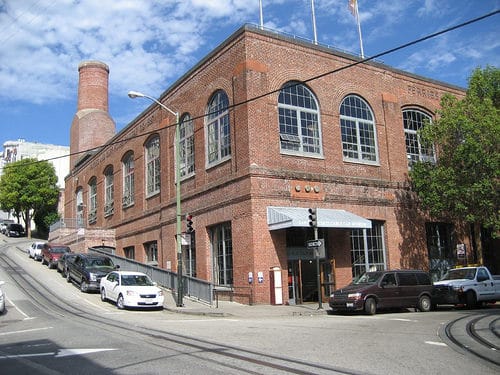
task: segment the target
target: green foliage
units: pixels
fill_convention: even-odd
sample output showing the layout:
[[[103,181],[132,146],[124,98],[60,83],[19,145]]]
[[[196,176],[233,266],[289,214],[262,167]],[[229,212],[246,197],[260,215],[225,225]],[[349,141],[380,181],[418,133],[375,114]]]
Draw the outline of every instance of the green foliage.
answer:
[[[24,159],[19,161],[9,164],[4,167],[4,173],[0,179],[0,206],[5,210],[12,210],[18,214],[22,214],[26,224],[26,228],[29,229],[30,221],[31,216],[37,217],[38,212],[52,212],[57,205],[59,194],[59,190],[57,186],[57,177],[53,166],[48,161],[38,161],[35,159]]]
[[[424,207],[435,217],[448,216],[469,223],[480,224],[491,229],[498,234],[500,227],[499,207],[500,195],[499,183],[500,167],[500,70],[489,67],[484,70],[476,69],[469,81],[470,86],[464,99],[460,100],[450,95],[445,95],[442,99],[438,118],[431,126],[425,126],[419,134],[423,143],[435,145],[438,157],[437,164],[417,163],[410,173],[414,190],[416,191]]]

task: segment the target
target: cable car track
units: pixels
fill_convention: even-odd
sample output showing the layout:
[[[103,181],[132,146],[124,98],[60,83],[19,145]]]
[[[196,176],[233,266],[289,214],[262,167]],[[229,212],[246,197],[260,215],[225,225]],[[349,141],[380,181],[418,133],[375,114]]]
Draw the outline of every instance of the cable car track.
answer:
[[[354,370],[311,362],[234,346],[218,342],[169,332],[139,325],[132,325],[102,316],[93,315],[77,305],[69,306],[53,291],[44,287],[34,279],[25,273],[23,268],[11,258],[4,253],[0,253],[0,264],[9,275],[13,283],[28,296],[32,299],[33,303],[41,310],[57,319],[62,319],[80,324],[93,325],[110,333],[117,334],[111,329],[120,330],[120,336],[129,338],[135,341],[139,339],[150,345],[168,350],[175,350],[180,353],[188,353],[192,357],[226,367],[230,370],[259,374],[269,372],[277,373],[304,374],[322,374],[367,375],[367,373]],[[171,346],[175,345],[186,348],[182,351]],[[253,372],[251,368],[259,368]],[[80,321],[75,321],[77,317]]]
[[[458,318],[445,325],[444,332],[445,338],[451,342],[456,347],[463,351],[488,363],[500,368],[500,336],[496,326],[500,319],[498,311],[494,311],[471,316],[469,315]],[[481,328],[481,334],[477,327],[480,322],[490,320],[487,327],[489,331],[485,333],[485,328]],[[457,330],[463,334],[457,334],[453,332],[457,327],[461,327]],[[465,322],[465,329],[461,328]],[[484,337],[491,334],[490,338]],[[464,330],[466,335],[463,335]]]

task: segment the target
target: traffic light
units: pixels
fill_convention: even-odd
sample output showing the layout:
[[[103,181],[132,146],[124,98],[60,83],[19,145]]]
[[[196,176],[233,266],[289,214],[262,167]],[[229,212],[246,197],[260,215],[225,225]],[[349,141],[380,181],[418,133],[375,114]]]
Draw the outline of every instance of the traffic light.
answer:
[[[186,232],[189,233],[193,232],[194,231],[193,224],[193,220],[192,222],[193,216],[189,214],[186,214]]]
[[[312,227],[317,227],[317,215],[316,208],[310,208],[308,209],[309,215],[309,226]]]

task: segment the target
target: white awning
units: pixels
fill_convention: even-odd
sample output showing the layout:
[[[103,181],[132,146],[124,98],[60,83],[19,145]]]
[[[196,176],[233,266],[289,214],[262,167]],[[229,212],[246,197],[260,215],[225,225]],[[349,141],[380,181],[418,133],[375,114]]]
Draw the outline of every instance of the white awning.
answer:
[[[293,227],[309,227],[309,215],[308,208],[292,207],[281,207],[267,206],[267,221],[269,230],[275,230]],[[352,213],[344,210],[317,208],[317,227],[334,228],[359,229],[370,229],[372,226],[370,221]]]

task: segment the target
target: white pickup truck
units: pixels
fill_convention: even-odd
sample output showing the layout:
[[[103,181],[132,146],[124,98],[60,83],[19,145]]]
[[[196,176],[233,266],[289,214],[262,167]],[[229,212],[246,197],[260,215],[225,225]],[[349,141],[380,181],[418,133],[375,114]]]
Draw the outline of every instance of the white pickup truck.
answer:
[[[488,269],[483,266],[477,267],[465,267],[450,269],[439,282],[434,282],[434,287],[433,304],[463,304],[470,308],[477,307],[484,303],[494,303],[500,300],[500,276],[491,275]]]

